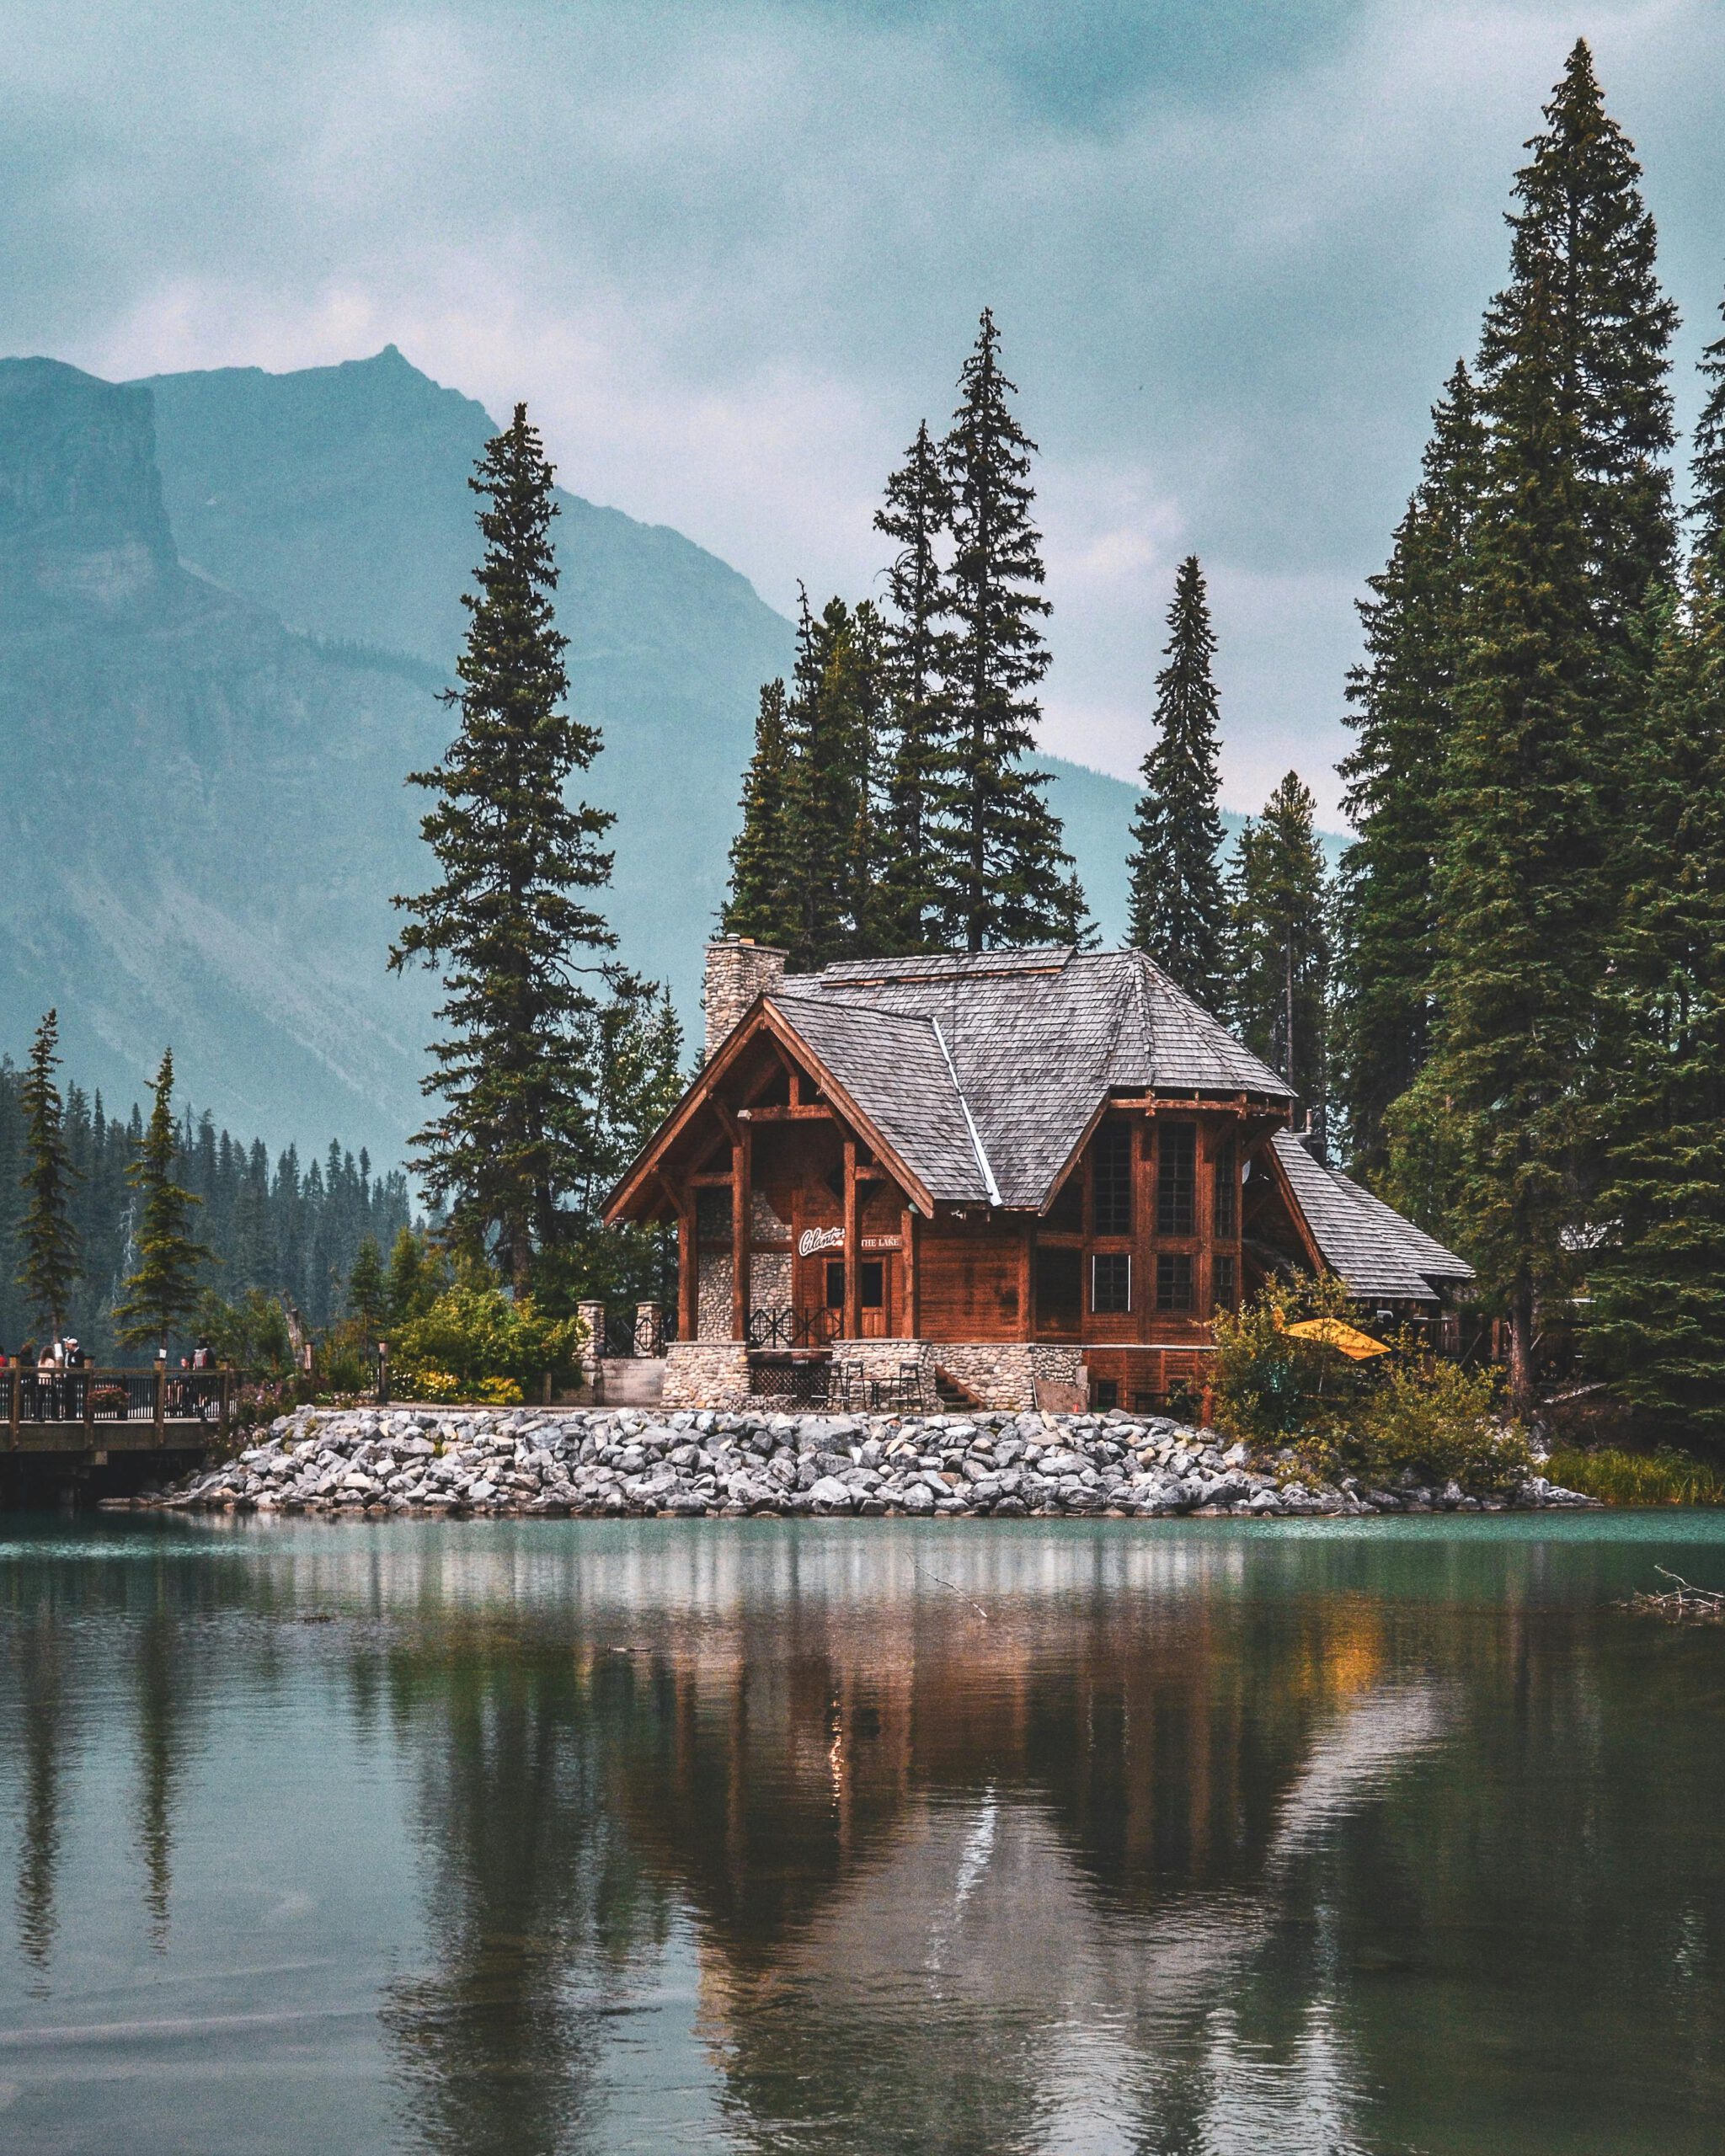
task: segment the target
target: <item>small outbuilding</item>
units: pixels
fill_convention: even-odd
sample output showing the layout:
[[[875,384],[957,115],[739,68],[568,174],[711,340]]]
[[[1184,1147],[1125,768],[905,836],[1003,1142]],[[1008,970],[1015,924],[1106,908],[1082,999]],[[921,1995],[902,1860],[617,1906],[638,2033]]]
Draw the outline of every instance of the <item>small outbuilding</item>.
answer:
[[[1437,1320],[1473,1278],[1468,1264],[1317,1158],[1293,1126],[1297,1105],[1287,1085],[1141,953],[1049,947],[842,963],[809,975],[786,975],[784,953],[734,937],[709,947],[706,978],[707,1051],[699,1075],[608,1200],[606,1219],[676,1225],[681,1297],[664,1379],[667,1406],[868,1399],[895,1405],[1161,1408],[1202,1388],[1212,1320],[1279,1269],[1333,1271],[1375,1321]]]

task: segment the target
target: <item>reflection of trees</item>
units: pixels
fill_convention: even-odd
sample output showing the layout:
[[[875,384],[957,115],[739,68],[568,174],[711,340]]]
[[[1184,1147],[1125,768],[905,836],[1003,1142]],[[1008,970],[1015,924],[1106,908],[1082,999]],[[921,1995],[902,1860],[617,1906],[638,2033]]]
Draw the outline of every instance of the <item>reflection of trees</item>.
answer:
[[[450,1628],[429,1646],[403,1651],[391,1663],[393,1719],[419,1760],[418,1822],[433,1968],[390,1986],[382,2015],[409,2097],[409,2134],[415,2147],[525,2156],[583,2144],[593,2076],[607,2023],[643,1946],[663,1937],[665,1907],[638,1870],[603,1785],[591,1685],[568,1646]]]
[[[15,1710],[22,1735],[22,1795],[19,1860],[16,1893],[19,1944],[24,1955],[43,1980],[49,1968],[56,1929],[56,1892],[61,1838],[62,1783],[71,1743],[67,1631],[54,1608],[45,1604],[28,1611],[13,1628]]]
[[[175,1797],[190,1748],[189,1720],[195,1710],[203,1675],[187,1657],[177,1615],[159,1589],[158,1601],[142,1620],[136,1661],[140,1796],[136,1834],[145,1873],[144,1897],[153,1945],[165,1950],[168,1929]]]
[[[752,2142],[849,2149],[866,2121],[869,2149],[1003,2150],[1042,2145],[1071,2098],[1059,2036],[1097,2021],[1140,2032],[1150,2056],[1232,1989],[1269,1933],[1265,1894],[1301,1806],[1351,1787],[1349,1763],[1312,1782],[1321,1733],[1355,1703],[1374,1703],[1386,1652],[1382,1618],[1359,1604],[1311,1603],[1272,1621],[1242,1600],[1196,1596],[1154,1609],[1110,1598],[950,1604],[916,1593],[862,1611],[807,1610],[788,1647],[775,1611],[669,1630],[651,1665],[632,1664],[619,1744],[622,1798],[639,1844],[698,1912],[707,2028],[737,2129]],[[1202,2116],[1205,2090],[1184,2068],[1158,2078],[1162,2121]],[[1392,1717],[1364,1760],[1367,1777],[1429,1735]]]

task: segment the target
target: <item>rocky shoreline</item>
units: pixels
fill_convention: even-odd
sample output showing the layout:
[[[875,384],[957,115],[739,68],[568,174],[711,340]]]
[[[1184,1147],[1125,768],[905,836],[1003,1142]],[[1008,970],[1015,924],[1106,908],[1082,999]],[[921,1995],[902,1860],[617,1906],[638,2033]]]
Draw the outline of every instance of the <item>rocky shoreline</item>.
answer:
[[[105,1502],[109,1509],[246,1511],[342,1517],[751,1515],[1003,1517],[1337,1516],[1583,1507],[1595,1502],[1535,1476],[1509,1494],[1471,1495],[1452,1482],[1443,1488],[1312,1487],[1263,1471],[1243,1448],[1163,1417],[1042,1413],[905,1416],[617,1410],[403,1408],[303,1409],[272,1424],[267,1439],[167,1489]]]

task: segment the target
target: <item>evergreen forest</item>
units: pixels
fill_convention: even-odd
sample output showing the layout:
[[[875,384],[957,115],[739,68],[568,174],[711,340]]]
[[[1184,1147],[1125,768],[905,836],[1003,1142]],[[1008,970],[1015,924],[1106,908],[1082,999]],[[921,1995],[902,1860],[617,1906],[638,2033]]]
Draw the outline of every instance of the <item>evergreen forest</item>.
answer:
[[[346,1283],[361,1246],[368,1238],[386,1252],[413,1220],[407,1177],[399,1168],[378,1175],[363,1150],[358,1158],[333,1140],[325,1156],[302,1163],[292,1145],[272,1156],[261,1137],[247,1143],[187,1107],[174,1125],[173,1181],[199,1201],[193,1215],[195,1235],[210,1254],[197,1285],[232,1302],[254,1289],[299,1310],[309,1327],[326,1328],[347,1311]],[[116,1339],[113,1313],[126,1278],[136,1271],[141,1203],[128,1174],[143,1145],[146,1125],[141,1104],[118,1116],[72,1081],[64,1088],[65,1221],[76,1256],[61,1322],[94,1363],[136,1360]],[[13,1354],[27,1338],[45,1347],[51,1332],[20,1283],[29,1152],[24,1095],[28,1073],[0,1061],[0,1348]]]

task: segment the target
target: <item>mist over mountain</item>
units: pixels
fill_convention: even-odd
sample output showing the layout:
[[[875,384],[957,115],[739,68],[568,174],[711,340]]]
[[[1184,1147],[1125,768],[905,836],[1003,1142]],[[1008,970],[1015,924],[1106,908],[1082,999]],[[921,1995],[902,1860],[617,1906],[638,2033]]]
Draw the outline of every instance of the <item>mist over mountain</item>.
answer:
[[[47,359],[0,361],[0,776],[10,808],[0,841],[0,1049],[19,1054],[40,1011],[58,1002],[69,1069],[129,1103],[168,1040],[189,1094],[229,1123],[321,1147],[332,1134],[393,1161],[416,1121],[435,984],[387,974],[392,893],[422,887],[430,867],[416,834],[421,801],[403,778],[438,755],[452,728],[435,693],[451,672],[478,540],[468,474],[494,422],[478,403],[429,381],[391,346],[372,359],[278,376],[237,368],[113,386]],[[557,539],[574,707],[603,728],[605,749],[584,790],[617,814],[610,913],[627,963],[670,983],[688,1023],[696,1022],[701,948],[719,902],[760,682],[789,669],[793,632],[737,572],[679,534],[560,492]],[[1056,797],[1093,906],[1110,941],[1123,927],[1128,786],[1054,760]]]

